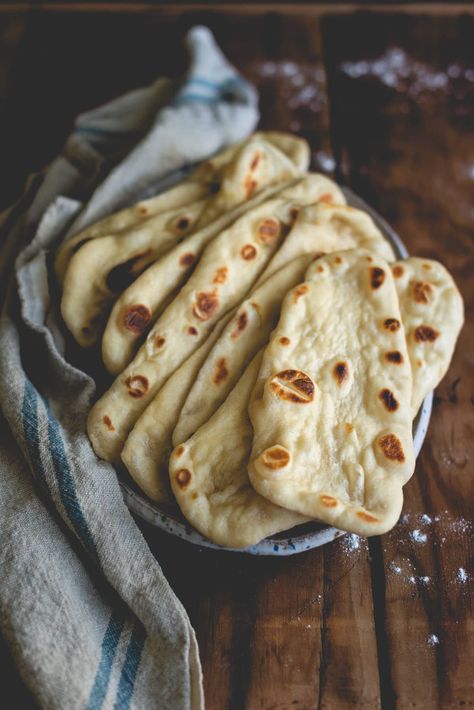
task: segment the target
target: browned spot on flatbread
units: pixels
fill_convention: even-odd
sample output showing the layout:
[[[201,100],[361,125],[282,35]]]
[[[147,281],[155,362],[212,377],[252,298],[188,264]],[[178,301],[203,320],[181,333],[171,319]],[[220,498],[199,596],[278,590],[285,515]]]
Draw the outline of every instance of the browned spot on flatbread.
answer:
[[[138,211],[141,216],[147,216],[149,212],[147,207],[143,206],[140,206],[138,210]]]
[[[365,511],[357,511],[357,516],[364,521],[370,523],[375,523],[379,522],[379,519]]]
[[[208,321],[217,310],[219,303],[218,298],[215,291],[211,292],[201,292],[197,293],[195,303],[193,307],[193,313],[195,317],[202,321]]]
[[[351,423],[347,422],[344,424],[347,435],[351,434],[354,429],[354,427]]]
[[[252,178],[251,175],[247,175],[244,181],[244,186],[246,198],[248,199],[252,196],[256,189],[257,185],[257,181]]]
[[[439,337],[440,333],[436,330],[430,326],[426,325],[421,325],[416,328],[415,333],[415,337],[416,341],[421,342],[433,342]]]
[[[320,500],[322,504],[326,507],[336,507],[338,504],[338,500],[335,498],[331,496],[327,495],[320,495]]]
[[[127,385],[129,395],[135,398],[140,398],[145,395],[148,390],[148,380],[146,377],[139,375],[129,376],[125,381],[126,387]]]
[[[279,340],[280,344],[284,346],[288,346],[290,344],[290,340],[288,337],[284,336],[282,336]]]
[[[195,254],[191,253],[184,253],[179,259],[179,264],[184,267],[188,267],[192,265],[195,259]]]
[[[151,319],[151,312],[148,307],[142,304],[137,304],[126,309],[122,321],[125,328],[136,334],[140,334],[143,333]]]
[[[413,287],[413,292],[414,298],[417,303],[430,303],[432,299],[432,288],[430,284],[425,282],[416,282]]]
[[[399,404],[393,393],[389,389],[385,388],[379,393],[379,397],[388,411],[392,412],[398,410]]]
[[[104,415],[103,420],[104,423],[107,427],[109,431],[115,431],[115,427],[114,427],[110,418],[108,415]]]
[[[270,387],[275,394],[281,399],[296,403],[308,403],[312,401],[314,397],[314,384],[310,377],[304,372],[296,370],[286,370],[278,373],[271,378]]]
[[[231,335],[231,339],[237,339],[241,333],[246,327],[248,323],[248,316],[246,311],[242,311],[237,317],[237,321],[236,326]]]
[[[257,254],[257,250],[254,246],[250,244],[247,244],[242,247],[240,251],[241,255],[244,260],[250,260],[254,259]]]
[[[382,268],[378,267],[372,267],[370,270],[370,281],[372,289],[375,290],[379,289],[382,285],[385,279],[385,272]]]
[[[367,256],[366,259],[369,263],[372,263],[373,262],[373,258],[371,256]]]
[[[332,195],[329,193],[324,193],[319,197],[318,201],[324,203],[328,203],[326,204],[332,203]]]
[[[398,319],[394,318],[386,318],[383,324],[385,329],[390,331],[391,332],[395,332],[399,330],[401,326],[400,322]]]
[[[228,267],[224,266],[222,266],[216,270],[213,281],[214,284],[222,284],[226,282],[228,271]]]
[[[405,461],[405,456],[401,442],[395,434],[391,433],[380,438],[378,443],[385,457],[391,461],[396,461],[401,463]]]
[[[305,284],[303,284],[299,286],[293,291],[293,302],[296,303],[298,302],[299,298],[306,294],[309,290],[309,287]]]
[[[213,380],[214,384],[219,385],[228,377],[229,372],[227,368],[226,360],[223,356],[217,359],[215,364],[213,376]]]
[[[396,364],[400,364],[404,362],[403,357],[401,352],[397,350],[393,351],[389,351],[385,353],[385,358],[388,362]]]
[[[180,457],[183,454],[184,450],[184,446],[180,445],[181,446],[178,446],[174,453],[176,457]]]
[[[259,163],[261,158],[261,155],[258,151],[253,158],[250,164],[250,170],[253,171],[256,169]]]
[[[289,463],[290,459],[290,455],[287,450],[280,446],[276,445],[264,451],[262,455],[262,460],[265,467],[272,470],[276,470],[285,467]]]
[[[181,489],[185,489],[189,485],[192,476],[190,471],[187,469],[179,469],[175,475],[175,479],[177,483]]]
[[[333,375],[338,385],[342,385],[348,379],[349,375],[349,369],[347,363],[343,361],[336,363],[333,369]]]
[[[155,346],[158,348],[162,348],[164,345],[166,341],[166,340],[163,336],[159,335],[158,334],[155,338]]]
[[[281,224],[279,220],[275,218],[267,218],[260,223],[257,229],[257,238],[260,243],[265,244],[272,244],[277,241],[280,235],[281,231]]]
[[[323,273],[324,271],[324,267],[320,265],[318,265],[317,268],[318,273]]]
[[[423,263],[422,268],[426,270],[430,270],[432,269],[432,265],[429,263]]]
[[[341,257],[337,256],[334,259],[335,263],[340,264],[342,263],[342,261]]]
[[[392,271],[394,278],[398,279],[399,278],[403,275],[404,271],[403,267],[400,265],[396,265],[392,267]]]
[[[188,326],[188,334],[193,335],[198,335],[198,331],[194,326],[190,326],[189,328]]]

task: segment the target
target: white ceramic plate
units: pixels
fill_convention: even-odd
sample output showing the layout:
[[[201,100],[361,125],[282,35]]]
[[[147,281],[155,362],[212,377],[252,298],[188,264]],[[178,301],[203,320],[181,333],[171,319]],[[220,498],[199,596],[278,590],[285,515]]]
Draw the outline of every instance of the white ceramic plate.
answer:
[[[238,552],[244,552],[256,555],[278,555],[282,556],[296,554],[325,544],[346,533],[335,528],[315,523],[308,523],[270,538],[266,538],[254,546],[242,549],[226,548],[217,545],[201,535],[185,521],[179,512],[172,512],[148,499],[131,481],[122,479],[120,483],[125,501],[131,511],[149,523],[173,535],[200,546],[216,549]],[[348,204],[361,209],[369,213],[393,248],[397,257],[402,259],[408,257],[408,252],[400,238],[388,224],[369,206],[360,198],[347,188],[343,188]],[[414,421],[413,428],[415,455],[419,454],[427,431],[431,414],[433,395],[431,392],[425,399]]]

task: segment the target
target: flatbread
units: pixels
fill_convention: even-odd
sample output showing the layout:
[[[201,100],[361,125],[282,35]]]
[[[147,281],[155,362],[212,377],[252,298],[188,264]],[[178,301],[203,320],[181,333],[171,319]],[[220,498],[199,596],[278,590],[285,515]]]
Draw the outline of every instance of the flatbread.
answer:
[[[206,200],[199,200],[183,208],[162,212],[137,227],[133,227],[125,233],[100,237],[90,240],[84,245],[70,259],[65,278],[61,303],[61,314],[66,325],[78,343],[83,347],[93,346],[100,336],[108,310],[120,292],[124,290],[147,266],[172,248],[185,236],[193,231],[206,204]]]
[[[113,374],[118,374],[131,362],[144,333],[148,330],[172,293],[185,281],[204,248],[215,236],[217,231],[225,228],[247,210],[252,209],[276,192],[283,197],[287,196],[303,200],[304,195],[310,193],[309,202],[316,202],[321,199],[330,200],[335,203],[344,202],[344,198],[338,186],[323,175],[314,174],[288,184],[268,190],[250,201],[223,216],[206,228],[190,236],[168,254],[147,269],[122,295],[117,301],[110,315],[104,334],[102,344],[102,355],[106,368]],[[302,253],[293,248],[292,254],[283,265]],[[306,251],[314,251],[308,247]]]
[[[403,502],[402,487],[412,475],[415,463],[411,428],[412,416],[411,401],[412,377],[394,279],[386,261],[367,251],[352,250],[333,253],[314,262],[307,271],[306,281],[287,294],[282,307],[280,320],[266,349],[249,410],[254,430],[254,439],[249,470],[250,480],[257,492],[275,503],[342,529],[366,536],[386,532],[397,522]],[[395,360],[391,356],[395,351],[400,355]]]
[[[212,194],[212,184],[203,180],[197,180],[187,179],[166,191],[147,200],[143,200],[132,206],[121,210],[101,220],[82,230],[64,241],[59,248],[56,254],[54,266],[57,277],[62,286],[70,259],[84,244],[92,239],[113,234],[119,234],[132,227],[139,226],[163,211],[184,208],[189,204]]]
[[[194,380],[208,354],[232,315],[231,314],[224,317],[215,327],[208,338],[169,378],[139,418],[127,439],[121,454],[121,458],[131,476],[149,498],[157,502],[168,504],[174,501],[170,487],[168,469],[169,458],[173,448],[172,437],[181,409]]]
[[[305,253],[328,253],[344,249],[361,248],[370,250],[388,261],[395,261],[395,256],[392,247],[367,213],[346,205],[344,195],[340,194],[325,196],[315,204],[304,207],[299,212],[294,227],[259,279],[259,284],[291,260]]]
[[[304,517],[274,505],[256,493],[250,484],[246,468],[251,447],[252,431],[247,414],[247,405],[260,365],[261,353],[253,360],[225,402],[210,419],[187,441],[175,449],[170,460],[170,480],[174,495],[185,517],[199,532],[217,544],[235,548],[251,546],[268,536],[306,522]]]
[[[102,341],[102,357],[107,370],[114,375],[119,374],[132,360],[146,332],[153,324],[160,312],[187,279],[198,262],[203,249],[219,234],[244,214],[278,193],[282,186],[274,186],[263,191],[243,205],[237,206],[207,226],[195,232],[144,271],[120,296],[113,307],[107,322]]]
[[[88,422],[89,436],[98,455],[110,461],[117,460],[126,438],[141,413],[174,370],[182,364],[206,338],[217,321],[244,298],[279,245],[284,235],[291,227],[295,208],[312,198],[312,179],[303,178],[285,192],[285,197],[278,196],[247,212],[211,242],[205,250],[195,271],[171,304],[161,314],[131,364],[120,374],[111,387],[95,405],[91,411]],[[292,193],[302,197],[290,199]]]
[[[65,276],[61,310],[64,321],[78,343],[84,347],[93,345],[99,338],[105,318],[117,297],[146,267],[196,229],[205,227],[236,206],[243,203],[269,185],[279,184],[297,176],[300,172],[286,155],[272,144],[258,138],[252,138],[241,146],[230,161],[225,164],[220,178],[219,189],[216,194],[175,210],[162,212],[124,234],[103,236],[87,242],[71,257]]]
[[[426,395],[436,387],[444,376],[449,366],[457,338],[464,322],[463,303],[462,298],[451,276],[444,266],[435,261],[413,257],[404,261],[400,261],[392,266],[392,270],[398,295],[402,320],[407,340],[408,352],[413,373],[412,410],[415,415]]]
[[[213,415],[225,399],[254,355],[267,343],[271,332],[277,323],[282,300],[287,291],[301,281],[312,257],[307,255],[294,260],[278,271],[255,290],[249,296],[239,307],[208,354],[194,381],[190,383],[190,388],[180,413],[173,435],[173,442],[175,446],[188,438]]]
[[[245,140],[227,148],[201,163],[191,175],[178,184],[158,195],[117,212],[88,227],[64,241],[58,250],[55,261],[55,270],[59,281],[62,286],[70,258],[88,240],[121,232],[126,229],[138,225],[161,212],[187,206],[194,201],[212,195],[222,179],[223,169],[234,159],[237,152],[248,143],[254,141],[264,141],[280,150],[292,163],[297,173],[305,171],[309,164],[309,146],[304,139],[278,132],[255,133]]]

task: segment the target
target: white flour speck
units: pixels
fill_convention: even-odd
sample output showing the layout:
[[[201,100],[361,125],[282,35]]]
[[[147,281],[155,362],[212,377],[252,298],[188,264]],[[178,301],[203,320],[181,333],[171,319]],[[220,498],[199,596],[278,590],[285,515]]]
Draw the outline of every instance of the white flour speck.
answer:
[[[419,579],[422,585],[426,586],[428,585],[430,581],[430,577],[428,576],[421,576]]]
[[[426,534],[421,532],[418,528],[410,532],[410,534],[411,539],[415,542],[420,543],[425,543],[427,540],[427,536]]]
[[[456,578],[459,582],[464,583],[469,580],[469,575],[464,568],[459,568],[457,574],[456,573]]]
[[[426,514],[423,514],[421,517],[421,522],[424,524],[428,524],[432,523],[432,520],[430,516]]]
[[[432,647],[438,645],[439,643],[439,638],[434,634],[430,634],[427,638],[427,642],[428,646]]]
[[[409,575],[408,580],[411,584],[416,584],[416,580],[415,576],[410,576]]]
[[[401,567],[397,565],[393,562],[391,562],[389,566],[390,570],[396,574],[400,574],[401,572]]]

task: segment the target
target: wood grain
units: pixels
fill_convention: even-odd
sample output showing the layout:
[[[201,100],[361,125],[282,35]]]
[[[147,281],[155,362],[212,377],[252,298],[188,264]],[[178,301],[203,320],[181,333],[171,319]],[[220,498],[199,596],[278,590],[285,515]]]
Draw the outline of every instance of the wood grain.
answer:
[[[333,137],[341,177],[391,221],[412,253],[439,259],[451,270],[466,300],[467,315],[471,317],[474,295],[472,277],[474,264],[472,207],[474,152],[472,140],[474,86],[472,82],[472,51],[466,37],[474,30],[472,21],[461,17],[451,21],[432,18],[428,26],[419,18],[366,16],[332,19],[324,26],[327,38],[339,36],[339,43],[327,41]],[[437,392],[430,429],[412,481],[406,486],[404,516],[393,531],[371,544],[380,547],[380,561],[384,566],[384,597],[386,652],[390,668],[388,699],[394,707],[449,707],[473,704],[472,671],[474,664],[472,605],[472,581],[464,578],[463,570],[472,570],[472,507],[474,489],[469,464],[474,454],[472,419],[472,332],[465,326],[449,372]]]

